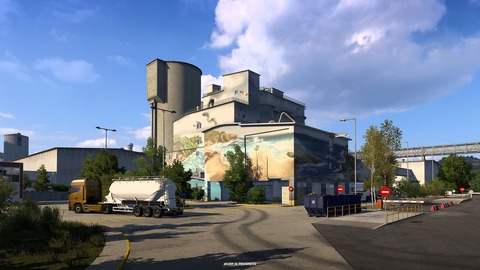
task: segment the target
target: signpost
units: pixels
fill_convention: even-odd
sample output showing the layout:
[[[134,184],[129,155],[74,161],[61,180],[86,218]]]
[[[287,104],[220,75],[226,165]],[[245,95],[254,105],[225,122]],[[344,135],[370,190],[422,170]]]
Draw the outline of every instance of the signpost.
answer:
[[[340,185],[339,185],[337,189],[338,193],[343,193],[344,189],[344,187]]]
[[[389,187],[385,186],[380,189],[380,195],[384,198],[386,198],[390,196],[391,194],[391,189]],[[385,204],[384,206],[385,210],[387,209]]]
[[[464,187],[460,187],[459,191],[460,190],[461,193],[462,191],[462,195],[465,190]]]
[[[293,200],[293,195],[292,197],[294,189],[293,186],[289,186],[288,188],[289,192],[289,197],[290,205],[294,205]]]
[[[385,186],[381,188],[380,191],[380,195],[385,198],[385,197],[389,197],[391,195],[391,191],[390,188],[389,188]]]

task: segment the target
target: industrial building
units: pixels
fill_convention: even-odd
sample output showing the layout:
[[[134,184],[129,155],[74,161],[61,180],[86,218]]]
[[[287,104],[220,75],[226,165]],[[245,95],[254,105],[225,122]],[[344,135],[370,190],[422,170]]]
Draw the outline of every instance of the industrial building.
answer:
[[[83,163],[89,155],[93,158],[100,152],[101,148],[85,148],[63,147],[56,147],[30,155],[20,159],[15,160],[16,163],[23,163],[23,171],[33,180],[35,180],[37,172],[41,165],[44,165],[48,173],[50,182],[53,184],[59,184],[70,185],[71,181],[78,178],[79,173],[83,170]],[[137,170],[136,164],[133,161],[141,156],[145,156],[145,154],[120,148],[109,148],[108,152],[115,154],[118,158],[119,167],[123,167],[127,170]]]
[[[223,75],[223,85],[209,85],[202,96],[201,91],[201,69],[189,63],[156,59],[147,64],[147,99],[151,105],[152,137],[156,139],[157,145],[164,145],[167,150],[167,161],[180,160],[185,167],[193,172],[196,180],[203,181],[208,199],[228,200],[228,192],[223,185],[222,179],[225,171],[229,166],[224,154],[233,149],[234,144],[240,145],[247,157],[252,160],[257,184],[264,187],[269,199],[284,202],[290,198],[294,198],[296,204],[301,204],[302,195],[314,192],[320,194],[336,193],[336,188],[327,188],[344,182],[347,186],[344,190],[350,190],[348,185],[353,185],[353,160],[348,154],[348,139],[334,132],[323,131],[306,125],[305,104],[287,96],[280,89],[260,87],[260,74],[247,70]],[[289,194],[288,186],[294,187],[293,194]]]

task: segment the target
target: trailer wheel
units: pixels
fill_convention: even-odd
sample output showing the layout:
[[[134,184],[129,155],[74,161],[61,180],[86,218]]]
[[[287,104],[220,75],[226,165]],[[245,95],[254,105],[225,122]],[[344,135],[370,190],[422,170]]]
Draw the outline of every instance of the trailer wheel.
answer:
[[[143,210],[140,206],[135,206],[133,210],[134,215],[137,217],[138,217],[142,216]]]
[[[156,218],[161,218],[163,215],[163,210],[159,207],[157,207],[153,209],[153,216]]]
[[[152,215],[152,209],[150,207],[146,207],[143,212],[144,217],[151,217]]]
[[[112,209],[111,205],[106,204],[102,206],[102,212],[105,214],[110,214],[112,213]]]
[[[78,214],[78,213],[82,213],[83,211],[82,205],[80,204],[75,204],[74,207],[74,212]]]

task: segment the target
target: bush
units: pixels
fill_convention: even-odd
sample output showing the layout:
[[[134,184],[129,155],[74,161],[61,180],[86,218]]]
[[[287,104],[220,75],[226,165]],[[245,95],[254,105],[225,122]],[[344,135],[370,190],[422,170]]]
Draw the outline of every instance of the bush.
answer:
[[[192,190],[192,195],[195,200],[200,200],[204,197],[205,193],[203,189],[204,188],[198,187],[193,187]]]
[[[53,191],[60,192],[64,192],[69,190],[69,186],[64,184],[54,184],[50,186]]]
[[[265,202],[266,198],[265,193],[263,188],[259,187],[253,187],[248,191],[247,195],[247,199],[250,203],[257,204],[262,204]]]

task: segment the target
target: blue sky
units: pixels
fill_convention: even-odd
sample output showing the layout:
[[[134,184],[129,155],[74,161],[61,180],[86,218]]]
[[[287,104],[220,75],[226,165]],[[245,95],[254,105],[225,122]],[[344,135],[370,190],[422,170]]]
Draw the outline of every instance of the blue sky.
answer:
[[[116,133],[109,133],[109,147],[124,147],[131,142],[139,152],[150,134],[149,105],[146,99],[146,64],[155,58],[193,63],[203,71],[202,85],[213,83],[222,84],[220,75],[247,69],[260,73],[261,86],[280,88],[288,96],[306,103],[307,124],[327,131],[353,134],[353,122],[339,122],[340,118],[353,117],[357,118],[357,149],[361,147],[366,129],[389,119],[403,131],[403,139],[411,147],[474,142],[480,141],[479,117],[480,111],[480,0],[332,1],[267,0],[223,1],[155,1],[105,0],[25,1],[0,0],[0,136],[19,132],[30,137],[30,154],[56,147],[104,147],[105,134],[95,126],[117,129]]]

